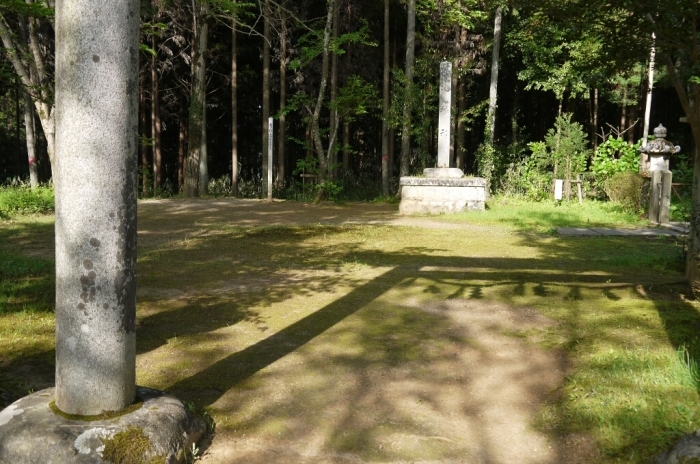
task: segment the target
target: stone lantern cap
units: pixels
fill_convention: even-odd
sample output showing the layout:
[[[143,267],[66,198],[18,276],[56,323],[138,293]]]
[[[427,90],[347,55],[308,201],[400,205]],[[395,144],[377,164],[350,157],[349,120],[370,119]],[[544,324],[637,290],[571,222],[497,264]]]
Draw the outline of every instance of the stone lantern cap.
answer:
[[[667,130],[661,123],[654,131],[655,140],[649,141],[639,149],[641,153],[650,154],[674,154],[680,152],[680,146],[674,146],[670,141],[666,140]]]

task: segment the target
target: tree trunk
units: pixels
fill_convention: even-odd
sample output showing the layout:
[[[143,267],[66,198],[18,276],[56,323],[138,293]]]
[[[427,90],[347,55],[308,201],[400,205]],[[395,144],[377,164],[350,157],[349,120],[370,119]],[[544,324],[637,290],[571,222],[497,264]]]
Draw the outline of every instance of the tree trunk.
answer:
[[[270,112],[270,42],[271,38],[269,17],[270,13],[269,0],[264,0],[264,24],[263,47],[263,71],[262,94],[262,144],[261,148],[262,162],[262,169],[261,173],[262,185],[262,198],[267,198],[268,194],[267,189],[268,153],[268,132],[269,130],[268,123]]]
[[[330,102],[334,102],[337,98],[338,72],[338,53],[332,53],[331,60],[330,91]],[[328,152],[329,162],[329,178],[336,178],[337,150],[333,150]],[[339,8],[334,8],[333,16],[332,37],[333,41],[337,40],[338,36],[339,22]],[[337,116],[335,111],[330,111],[330,119],[329,140],[337,130]]]
[[[406,50],[405,73],[406,83],[405,96],[403,104],[403,117],[401,142],[400,167],[400,176],[408,176],[410,165],[409,161],[410,153],[410,145],[411,139],[410,135],[411,125],[411,112],[412,114],[411,100],[413,80],[413,74],[415,47],[415,0],[408,0],[407,17],[407,33]]]
[[[182,192],[185,180],[185,168],[187,148],[187,144],[188,124],[186,116],[186,110],[185,105],[181,99],[180,103],[179,118],[178,154],[178,191]]]
[[[20,21],[26,21],[23,25],[25,34],[19,34],[25,38],[24,43],[18,45],[16,41],[17,35],[12,33],[6,26],[6,20],[0,11],[0,38],[2,42],[6,58],[12,65],[22,84],[30,94],[45,136],[47,147],[47,152],[52,169],[55,164],[55,126],[54,87],[52,83],[52,79],[48,74],[44,60],[47,59],[41,48],[38,32],[38,18],[19,18]]]
[[[56,3],[56,90],[57,158],[61,161],[55,166],[56,218],[56,387],[55,394],[56,406],[66,414],[95,415],[108,411],[119,411],[132,404],[135,397],[136,239],[137,185],[139,0],[104,2],[89,0],[73,0]]]
[[[451,75],[450,120],[450,130],[449,167],[455,167],[457,144],[457,122],[458,102],[458,98],[455,98],[457,92],[459,69],[457,60],[453,60],[453,71]]]
[[[389,97],[389,71],[390,49],[390,15],[389,0],[384,0],[384,59],[383,82],[383,103],[382,136],[382,154],[381,159],[382,181],[382,193],[384,197],[388,197],[390,193],[389,188],[389,180],[390,176],[389,169],[389,132],[388,127]]]
[[[146,86],[144,82],[140,87],[139,102],[139,129],[140,141],[145,139],[148,132],[147,127],[147,123]],[[141,155],[141,193],[143,197],[146,197],[148,193],[148,155],[149,147],[144,143],[140,143],[139,148]],[[147,79],[144,76],[144,81]]]
[[[199,195],[206,195],[208,192],[208,186],[209,180],[208,165],[207,122],[206,99],[206,89],[205,87],[203,98],[201,133],[200,147],[199,170]]]
[[[161,176],[162,159],[161,146],[161,124],[159,100],[159,78],[157,70],[157,56],[151,56],[151,63],[152,92],[151,107],[151,123],[153,144],[153,148],[152,152],[153,156],[153,176],[154,196],[160,188],[162,177]],[[155,35],[153,41],[153,49],[157,51],[157,45]]]
[[[491,76],[489,105],[487,125],[488,131],[488,144],[493,146],[494,142],[495,128],[495,121],[497,101],[497,89],[499,66],[499,60],[501,36],[502,32],[501,26],[502,20],[502,8],[498,7],[496,11],[494,26],[494,38],[492,54]]]
[[[280,189],[284,188],[285,176],[285,161],[286,123],[286,116],[284,112],[286,108],[286,87],[287,49],[286,45],[287,37],[286,19],[283,15],[281,22],[280,39],[280,113],[278,133],[278,154],[277,184]]]
[[[237,83],[237,43],[236,24],[234,20],[232,27],[232,56],[231,79],[232,107],[232,174],[231,183],[233,196],[237,199],[239,190],[238,183],[239,174],[238,169],[238,132],[237,128],[238,124],[238,106]]]
[[[343,166],[346,171],[351,170],[350,159],[350,122],[344,122],[343,127],[343,142],[342,140],[343,148]]]
[[[620,128],[620,132],[624,132],[627,127],[627,107],[628,91],[628,87],[626,82],[623,87],[622,104],[621,113]]]
[[[458,92],[457,137],[458,143],[455,160],[455,167],[464,170],[465,168],[466,140],[466,132],[465,123],[460,119],[466,110],[466,88],[465,75],[459,80],[458,87]]]
[[[320,114],[323,106],[324,96],[328,83],[331,33],[335,0],[329,0],[327,7],[327,15],[323,38],[322,66],[321,79],[316,102],[312,115],[311,122],[311,133],[319,163],[319,168],[318,181],[322,187],[326,182],[328,173],[328,162],[327,153],[332,152],[333,148],[332,144],[334,136],[332,134],[327,152],[323,147],[319,122]],[[326,194],[323,188],[319,188],[315,201],[321,200]]]
[[[30,179],[30,186],[32,190],[36,189],[39,186],[37,156],[36,151],[36,143],[35,124],[33,103],[28,93],[24,93],[24,109],[25,131]]]
[[[629,115],[628,123],[629,129],[627,133],[627,141],[630,145],[634,145],[635,133],[635,129],[634,131],[635,124],[637,120],[637,115],[638,101],[634,101],[631,105],[628,105],[628,117]]]
[[[206,154],[202,152],[202,148],[206,143],[205,131],[206,93],[206,82],[205,78],[206,66],[205,55],[208,45],[208,28],[206,22],[207,2],[195,2],[194,7],[194,32],[192,66],[192,78],[189,117],[189,130],[188,153],[185,172],[185,196],[190,197],[199,196],[206,187],[201,185],[202,175],[200,171],[203,161],[206,162]]]

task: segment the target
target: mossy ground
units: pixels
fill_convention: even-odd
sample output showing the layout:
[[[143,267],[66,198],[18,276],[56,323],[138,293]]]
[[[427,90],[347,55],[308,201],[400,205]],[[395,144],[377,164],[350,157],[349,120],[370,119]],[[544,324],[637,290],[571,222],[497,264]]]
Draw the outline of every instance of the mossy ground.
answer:
[[[521,449],[544,462],[643,462],[698,426],[700,418],[698,379],[693,375],[692,361],[700,359],[700,314],[682,281],[681,247],[674,239],[622,237],[559,238],[548,231],[557,226],[633,226],[641,223],[593,207],[550,206],[501,203],[488,212],[452,217],[415,219],[416,227],[390,226],[396,205],[300,206],[214,200],[140,203],[139,232],[137,356],[138,384],[170,391],[208,411],[217,423],[211,462],[260,462],[277,455],[279,463],[319,454],[336,463],[349,456],[371,461],[431,460],[444,462],[485,459],[504,462],[495,432],[504,420],[523,425],[511,435],[529,436],[546,450]],[[51,279],[50,270],[31,271],[11,279],[12,295],[0,316],[0,387],[18,366],[52,357],[52,313],[39,309],[50,284],[32,288],[33,279]],[[52,224],[43,217],[0,223],[0,256],[50,258]],[[508,409],[510,420],[498,414]]]

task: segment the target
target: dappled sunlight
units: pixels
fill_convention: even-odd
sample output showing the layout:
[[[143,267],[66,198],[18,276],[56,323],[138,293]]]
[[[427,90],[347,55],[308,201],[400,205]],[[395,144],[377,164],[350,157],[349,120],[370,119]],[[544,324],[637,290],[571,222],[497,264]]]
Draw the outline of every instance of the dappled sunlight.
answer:
[[[390,208],[352,206],[348,215],[338,205],[287,205],[221,200],[171,200],[140,203],[137,324],[137,381],[205,407],[217,423],[216,433],[204,459],[205,463],[408,461],[459,462],[598,462],[599,452],[611,460],[642,462],[700,423],[698,384],[686,363],[700,359],[700,313],[684,285],[673,240],[632,237],[567,239],[500,226],[480,213],[474,222],[490,220],[488,227],[455,221],[440,229],[446,218],[411,218],[413,226],[397,221]],[[10,326],[28,318],[20,312],[0,319],[0,347],[10,346],[13,359],[52,356],[52,316],[24,334]],[[34,226],[0,227],[0,237],[20,248],[30,237]],[[0,357],[0,380],[9,371]],[[542,217],[536,220],[559,221],[566,217]]]

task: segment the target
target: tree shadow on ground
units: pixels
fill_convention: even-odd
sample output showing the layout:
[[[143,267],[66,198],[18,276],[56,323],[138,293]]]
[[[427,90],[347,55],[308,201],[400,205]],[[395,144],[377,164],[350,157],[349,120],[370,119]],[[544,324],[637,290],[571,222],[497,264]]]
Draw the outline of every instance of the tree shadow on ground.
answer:
[[[351,290],[307,315],[227,355],[220,352],[201,361],[195,373],[179,375],[169,383],[168,390],[210,405],[229,403],[228,392],[258,391],[265,382],[275,383],[274,375],[267,371],[277,363],[296,363],[297,368],[304,369],[313,364],[318,372],[328,372],[345,367],[367,377],[365,381],[352,378],[358,384],[336,400],[348,405],[364,398],[371,403],[367,408],[390,411],[403,399],[378,397],[368,388],[377,383],[375,372],[368,372],[366,366],[375,366],[378,370],[415,369],[438,361],[422,344],[423,340],[449,341],[464,350],[470,346],[469,336],[450,334],[453,322],[435,311],[424,314],[423,304],[405,304],[400,300],[410,294],[415,299],[466,301],[472,307],[499,299],[516,304],[522,296],[534,302],[546,301],[564,302],[559,318],[564,340],[559,346],[572,351],[580,343],[590,343],[594,331],[596,343],[620,345],[634,341],[634,334],[618,329],[633,325],[643,331],[653,331],[655,322],[612,311],[599,321],[593,330],[584,304],[617,304],[638,286],[678,280],[678,275],[672,272],[661,278],[653,267],[633,274],[629,272],[630,259],[646,263],[646,256],[628,256],[632,246],[628,240],[592,246],[570,246],[549,238],[538,244],[529,235],[520,246],[539,247],[538,258],[467,257],[451,255],[449,250],[415,247],[410,251],[385,252],[365,249],[351,243],[325,250],[298,253],[280,269],[282,275],[296,268],[328,272],[308,279],[308,284],[300,286],[293,281],[267,286],[257,282],[258,287],[230,305],[233,314],[244,308],[272,306],[303,295],[314,297],[330,294],[338,285],[348,285]],[[274,250],[258,256],[257,267],[249,273],[271,277],[282,260],[272,264],[272,256],[291,252],[284,247],[302,249],[300,242],[325,235],[342,233],[341,229],[315,228],[239,238],[243,241],[254,238],[261,250]],[[294,405],[289,394],[287,403],[271,401],[269,407],[249,417],[240,403],[226,413],[246,417],[236,424],[245,430],[265,429],[273,426],[276,408],[289,411],[288,419],[293,421],[295,406],[310,410],[332,406],[309,396],[308,391],[298,397],[306,406]],[[363,355],[336,353],[322,361],[305,354],[311,342],[316,343],[339,331],[348,337],[361,337],[347,347],[349,353],[359,349]],[[383,313],[391,321],[401,312],[400,324],[390,324],[380,318],[371,329],[368,325],[355,332],[340,328],[363,316],[389,293],[395,291],[403,295]],[[337,450],[355,451],[372,442],[375,430],[370,427],[352,437],[344,436],[342,422],[334,422],[335,438],[327,445]],[[343,265],[349,262],[380,269],[379,275],[368,280],[344,281]],[[301,440],[325,422],[309,418],[306,425],[297,424],[296,432],[284,431],[283,435]],[[430,404],[430,396],[452,386],[451,380],[435,378],[433,386],[422,401]],[[265,324],[265,315],[258,310],[234,315],[231,323],[248,318],[259,318],[258,323]],[[193,256],[220,239],[211,238],[194,247]],[[151,316],[155,325],[166,322],[168,317],[154,315],[143,318],[146,323]],[[213,320],[202,327],[202,331],[216,330],[219,323]],[[519,377],[543,375],[536,369],[528,373],[518,372]],[[175,311],[196,312],[196,306],[186,305]],[[187,333],[194,334],[200,330],[192,321]],[[350,423],[358,420],[356,411],[348,414]],[[414,339],[400,334],[411,327]],[[484,457],[492,452],[484,441]],[[658,249],[668,249],[668,244],[656,243]],[[569,456],[569,450],[559,450],[560,456]],[[369,453],[367,459],[387,455]],[[222,309],[228,304],[219,302],[217,308]],[[405,340],[399,344],[391,335]],[[298,240],[288,240],[291,232]],[[252,251],[242,244],[238,249]],[[323,387],[316,392],[323,398]],[[412,324],[411,317],[421,322]]]

